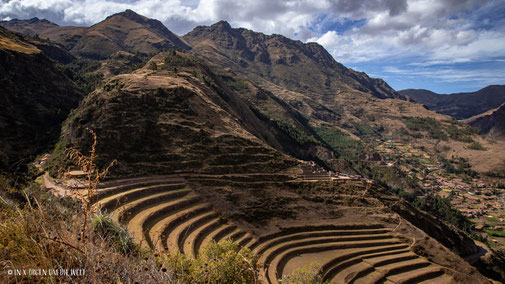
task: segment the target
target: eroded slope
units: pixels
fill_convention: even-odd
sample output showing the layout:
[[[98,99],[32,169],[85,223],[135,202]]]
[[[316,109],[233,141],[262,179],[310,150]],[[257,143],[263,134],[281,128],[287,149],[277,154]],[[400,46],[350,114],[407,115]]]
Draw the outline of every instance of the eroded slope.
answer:
[[[197,172],[218,173],[275,172],[297,164],[295,160],[267,145],[263,140],[273,139],[271,145],[282,147],[269,130],[269,126],[257,117],[247,104],[238,98],[233,98],[233,92],[228,92],[220,88],[212,79],[212,74],[202,65],[187,55],[167,54],[162,53],[152,59],[145,67],[133,73],[116,76],[107,81],[103,86],[87,96],[83,103],[66,121],[60,146],[72,144],[80,148],[85,147],[89,137],[86,128],[90,128],[96,131],[99,137],[99,154],[102,161],[115,159],[119,159],[120,165],[116,170],[119,175],[139,175],[143,173]],[[171,60],[183,63],[170,67],[164,67],[172,64]]]

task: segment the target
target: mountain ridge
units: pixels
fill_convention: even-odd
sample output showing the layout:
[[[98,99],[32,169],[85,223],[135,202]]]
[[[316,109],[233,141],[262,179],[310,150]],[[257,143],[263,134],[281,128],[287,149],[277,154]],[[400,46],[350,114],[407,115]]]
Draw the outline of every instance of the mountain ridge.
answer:
[[[223,47],[239,49],[240,55],[237,64],[251,64],[255,61],[264,66],[253,66],[257,74],[264,77],[274,72],[274,83],[282,83],[284,75],[288,75],[289,79],[284,81],[298,85],[295,91],[303,91],[320,92],[324,87],[317,91],[308,84],[299,84],[293,79],[297,76],[285,74],[289,72],[281,70],[283,65],[293,65],[300,61],[300,55],[317,65],[333,70],[327,71],[312,67],[308,69],[315,69],[320,77],[317,81],[321,86],[329,85],[325,92],[330,93],[336,90],[342,90],[342,85],[361,91],[368,92],[379,98],[393,98],[406,99],[395,91],[381,79],[370,78],[365,73],[352,70],[337,62],[323,47],[316,43],[303,43],[277,34],[267,35],[242,28],[232,28],[228,22],[220,21],[209,27],[200,26],[182,37],[177,36],[171,32],[158,20],[149,19],[129,9],[112,15],[102,21],[89,27],[77,27],[61,26],[44,19],[33,18],[29,20],[14,20],[0,22],[1,25],[12,30],[34,36],[46,37],[63,45],[74,55],[89,58],[104,59],[118,51],[153,53],[172,48],[187,50],[191,48],[185,42],[195,46],[195,40],[192,44],[187,40],[199,32],[205,32],[208,28],[220,35],[222,40],[226,40],[226,33],[231,37]],[[144,41],[140,42],[132,39],[140,33],[145,35]],[[248,39],[267,43],[255,46]],[[296,49],[296,52],[289,52],[285,55],[280,53],[289,49]],[[284,51],[272,51],[271,45],[280,48]],[[270,69],[267,65],[276,65]],[[311,79],[317,78],[311,75]],[[283,84],[284,87],[291,84]]]
[[[440,94],[424,89],[409,89],[397,91],[400,93],[409,97],[413,100],[424,105],[430,109],[439,112],[439,113],[449,115],[456,119],[466,119],[498,107],[505,102],[505,85],[490,85],[474,92],[470,92],[447,94]]]
[[[262,78],[270,78],[272,82],[297,92],[330,93],[347,88],[351,88],[370,93],[379,98],[394,98],[405,99],[402,95],[398,94],[382,80],[369,78],[365,73],[352,70],[339,63],[320,45],[316,43],[303,43],[297,40],[293,40],[278,34],[267,35],[242,28],[232,28],[228,22],[220,21],[210,26],[198,26],[182,37],[193,47],[191,52],[205,58],[209,61],[222,66],[230,66],[237,65],[253,73]],[[226,60],[214,59],[206,53],[210,49],[217,51],[220,47],[220,54]],[[308,82],[300,82],[294,78],[301,79],[306,77]],[[310,86],[317,83],[320,87],[316,89]],[[291,68],[291,72],[285,72],[286,67]],[[299,70],[293,69],[298,66]],[[239,71],[239,67],[234,69]]]
[[[105,59],[116,52],[121,51],[125,51],[133,53],[153,54],[165,49],[189,49],[189,47],[176,35],[170,31],[159,21],[142,16],[129,9],[123,12],[117,13],[109,16],[105,19],[89,27],[82,27],[60,26],[49,21],[37,19],[4,21],[0,23],[4,27],[33,36],[36,35],[43,38],[48,38],[63,45],[74,55],[92,59]]]
[[[478,129],[480,133],[486,135],[492,139],[505,139],[505,103],[499,107],[487,113],[470,118],[467,121],[468,124]]]
[[[305,44],[279,35],[266,35],[245,29],[234,29],[226,22],[219,22],[209,27],[198,27],[180,40],[191,45],[192,49],[178,51],[169,44],[169,51],[156,53],[141,67],[110,75],[97,86],[65,120],[60,139],[48,163],[59,167],[65,164],[65,151],[70,146],[84,152],[93,141],[87,130],[93,128],[98,138],[96,162],[101,166],[116,158],[119,163],[110,171],[114,177],[148,176],[155,174],[186,176],[191,187],[206,196],[205,200],[228,216],[260,231],[268,226],[279,228],[285,224],[289,227],[296,223],[306,225],[315,220],[322,223],[362,223],[378,222],[413,237],[412,248],[456,271],[464,267],[463,279],[476,272],[451,251],[440,255],[441,244],[461,255],[475,254],[477,248],[465,233],[446,225],[439,215],[423,215],[397,196],[408,190],[412,198],[424,193],[416,182],[417,165],[409,164],[407,170],[388,162],[372,147],[385,144],[388,138],[403,146],[428,153],[429,143],[420,146],[410,142],[465,140],[460,143],[471,143],[472,133],[459,137],[465,126],[409,101],[382,81],[347,68],[334,60],[324,48],[316,43]],[[147,33],[152,36],[141,49],[159,51],[166,48],[158,40],[167,40],[157,22],[147,22],[146,18],[128,10],[111,16],[80,34],[71,52],[79,58],[103,59],[107,57],[129,57],[137,36]],[[90,70],[96,74],[105,61],[89,61],[98,68]],[[331,177],[322,167],[341,173]],[[314,160],[321,165],[303,162],[298,159]],[[310,180],[310,175],[322,178],[322,182]],[[412,177],[406,174],[406,170],[416,171]],[[431,122],[437,129],[424,127]],[[103,39],[110,34],[115,34],[116,38]]]

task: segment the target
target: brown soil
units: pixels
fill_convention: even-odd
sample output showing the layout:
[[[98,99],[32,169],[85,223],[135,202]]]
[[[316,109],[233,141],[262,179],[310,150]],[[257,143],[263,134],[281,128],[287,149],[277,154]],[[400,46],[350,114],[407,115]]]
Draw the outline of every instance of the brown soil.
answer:
[[[502,167],[505,162],[505,141],[501,140],[492,141],[487,139],[479,138],[473,140],[479,142],[486,150],[474,150],[468,148],[468,143],[453,141],[449,144],[445,142],[440,143],[441,146],[447,145],[452,149],[445,153],[447,158],[451,158],[453,156],[467,158],[472,167],[475,171],[482,172],[493,171]]]
[[[259,254],[261,263],[265,264],[260,276],[267,283],[276,283],[277,279],[299,267],[317,261],[322,267],[321,273],[329,280],[340,282],[345,279],[353,279],[358,283],[400,281],[469,282],[485,283],[485,279],[473,268],[452,252],[392,211],[377,198],[369,196],[364,185],[355,181],[340,182],[340,186],[333,187],[334,193],[318,192],[326,201],[311,200],[310,192],[317,189],[317,184],[324,186],[330,182],[305,182],[294,179],[278,181],[278,175],[264,174],[259,182],[258,175],[209,176],[187,175],[187,183],[196,190],[186,195],[164,200],[160,196],[180,191],[185,186],[179,185],[180,189],[168,188],[165,193],[156,193],[152,188],[180,183],[180,179],[145,186],[148,178],[126,179],[117,182],[111,181],[100,190],[97,204],[118,201],[111,209],[116,218],[125,217],[121,221],[143,246],[161,250],[178,251],[193,257],[198,256],[198,251],[212,239],[217,241],[230,238]],[[129,195],[133,199],[122,199],[121,195]],[[300,192],[293,192],[291,188],[298,188]],[[153,182],[163,179],[159,176]]]

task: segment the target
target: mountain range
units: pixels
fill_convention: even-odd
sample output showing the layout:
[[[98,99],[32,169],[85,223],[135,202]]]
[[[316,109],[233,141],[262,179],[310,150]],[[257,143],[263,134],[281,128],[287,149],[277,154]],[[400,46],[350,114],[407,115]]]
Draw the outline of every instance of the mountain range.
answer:
[[[77,27],[59,26],[49,21],[36,18],[29,20],[13,20],[1,23],[1,25],[11,30],[51,40],[60,44],[66,48],[71,54],[92,59],[106,59],[112,54],[118,51],[127,51],[133,53],[153,54],[158,52],[163,49],[188,49],[189,47],[176,35],[171,32],[159,21],[142,16],[130,10],[109,17],[103,21],[90,27]]]
[[[296,92],[310,92],[312,96],[333,94],[350,89],[369,93],[378,98],[403,98],[382,80],[369,78],[366,74],[349,69],[337,62],[333,58],[323,47],[316,43],[304,43],[292,40],[280,35],[266,35],[241,28],[233,29],[225,20],[208,27],[197,27],[182,38],[192,45],[191,52],[217,65],[247,74],[248,76],[255,75],[258,79],[265,78],[275,84]]]
[[[46,37],[66,47],[72,55],[82,58],[102,59],[119,52],[129,52],[134,55],[150,54],[172,48],[186,51],[223,70],[218,72],[224,81],[238,76],[242,78],[230,82],[235,91],[243,87],[243,95],[260,115],[268,117],[277,126],[288,130],[300,146],[295,147],[288,143],[281,143],[287,152],[301,158],[307,158],[332,160],[335,155],[326,141],[320,141],[314,127],[327,129],[323,124],[331,123],[331,128],[337,127],[345,133],[360,133],[353,119],[361,120],[364,113],[363,109],[348,110],[344,103],[338,100],[346,100],[334,94],[355,92],[361,100],[367,101],[371,98],[375,104],[382,104],[381,100],[375,99],[393,98],[404,99],[404,97],[393,90],[383,80],[370,78],[365,74],[347,68],[334,60],[324,48],[314,43],[306,44],[277,35],[268,36],[243,29],[232,29],[229,24],[223,21],[209,27],[200,27],[180,38],[170,32],[158,21],[148,19],[129,10],[113,15],[101,22],[88,28],[61,27],[44,20],[35,19],[23,21],[15,20],[0,23],[1,25],[20,32],[37,33],[39,37]],[[308,126],[305,115],[312,115],[317,121]],[[278,142],[271,142],[272,146],[279,148]],[[334,112],[334,108],[342,109],[342,113]],[[342,121],[338,124],[334,124],[338,120]]]
[[[280,35],[267,35],[241,28],[232,28],[225,20],[208,27],[200,26],[182,37],[172,33],[158,21],[146,18],[130,10],[107,17],[101,22],[89,27],[64,27],[41,19],[3,21],[0,25],[39,38],[46,38],[56,43],[51,53],[43,52],[48,58],[64,57],[80,70],[78,76],[91,91],[101,78],[131,71],[133,65],[140,67],[154,54],[161,51],[178,50],[195,56],[190,61],[199,61],[213,75],[205,75],[206,79],[218,80],[245,105],[234,111],[233,115],[245,116],[244,109],[250,109],[269,131],[252,132],[271,147],[298,158],[317,160],[325,167],[352,172],[356,172],[358,156],[368,148],[363,145],[386,136],[401,135],[409,117],[417,116],[435,118],[443,124],[449,119],[408,100],[418,101],[441,114],[451,114],[457,118],[465,117],[488,110],[501,100],[500,86],[491,86],[480,91],[487,99],[478,101],[479,108],[470,107],[480,93],[472,94],[463,94],[459,100],[449,100],[457,95],[440,96],[423,91],[407,90],[396,92],[382,80],[371,78],[364,73],[349,69],[339,63],[320,45],[292,40]],[[193,69],[192,74],[206,74]],[[424,134],[425,139],[432,139],[432,135]],[[65,71],[68,76],[75,77],[69,71]],[[276,133],[270,133],[275,127]],[[371,157],[374,153],[366,153]]]
[[[425,105],[428,109],[433,110],[439,113],[449,115],[456,119],[466,119],[498,107],[505,101],[505,85],[491,85],[474,92],[447,94],[439,94],[423,89],[408,89],[399,91],[399,93],[409,97],[414,101]]]
[[[423,152],[425,160],[437,155],[449,160],[458,146],[475,157],[472,147],[492,144],[465,124],[454,120],[470,117],[498,107],[495,111],[468,122],[491,136],[502,136],[503,103],[502,86],[490,86],[474,94],[440,95],[423,90],[394,91],[386,82],[348,68],[337,62],[320,44],[295,41],[280,35],[267,35],[241,28],[233,28],[224,20],[209,26],[200,26],[183,36],[176,36],[159,22],[126,9],[90,27],[63,27],[41,19],[3,21],[0,30],[1,87],[6,90],[0,121],[4,169],[8,168],[22,156],[26,159],[47,149],[56,142],[47,169],[52,175],[66,163],[66,148],[87,149],[93,141],[88,129],[93,129],[98,137],[97,153],[99,166],[117,158],[118,165],[111,170],[112,177],[119,178],[138,176],[175,174],[186,175],[193,187],[228,218],[236,220],[242,226],[257,231],[294,222],[306,226],[314,222],[369,222],[400,228],[402,233],[412,235],[419,252],[450,271],[464,271],[452,276],[463,281],[482,277],[476,270],[450,251],[462,256],[476,253],[478,248],[466,234],[439,218],[420,211],[392,193],[403,194],[414,200],[427,193],[417,184],[420,173],[409,164],[407,169],[385,162],[385,146],[394,143]],[[304,173],[308,163],[303,160],[316,162],[308,174],[340,172],[351,184],[336,182],[338,191],[325,182],[300,185],[293,177]],[[445,259],[433,252],[444,250]],[[490,150],[479,156],[496,155]],[[475,161],[469,158],[468,167]]]

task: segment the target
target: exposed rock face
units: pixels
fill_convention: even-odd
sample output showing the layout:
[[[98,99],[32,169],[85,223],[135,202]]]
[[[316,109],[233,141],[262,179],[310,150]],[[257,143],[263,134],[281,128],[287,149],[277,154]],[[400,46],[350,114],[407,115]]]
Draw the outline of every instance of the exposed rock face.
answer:
[[[404,98],[388,86],[383,80],[370,78],[366,74],[349,69],[337,62],[333,58],[323,47],[316,43],[303,43],[299,41],[292,40],[280,35],[266,35],[242,28],[234,29],[224,20],[208,27],[200,26],[184,36],[185,40],[191,44],[193,48],[192,52],[216,64],[258,76],[288,89],[300,92],[309,92],[322,95],[335,95],[336,92],[348,89],[352,89],[370,93],[374,96],[380,98]]]
[[[439,113],[449,115],[456,119],[465,119],[485,112],[498,107],[505,102],[505,85],[491,85],[475,92],[464,93],[460,93],[445,95],[438,94],[427,90],[419,89],[410,89],[398,91],[403,95],[407,96],[417,102],[425,105],[428,109],[433,110]]]
[[[23,40],[23,38],[11,33],[0,27],[0,39],[3,43],[0,47],[0,99],[0,158],[0,170],[25,164],[29,161],[31,156],[42,150],[46,150],[57,140],[62,121],[66,118],[72,108],[76,107],[83,96],[75,85],[55,67],[53,62],[48,58],[35,46]]]

